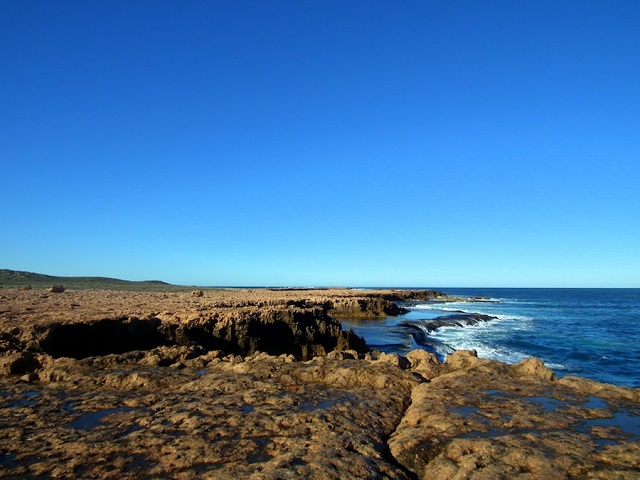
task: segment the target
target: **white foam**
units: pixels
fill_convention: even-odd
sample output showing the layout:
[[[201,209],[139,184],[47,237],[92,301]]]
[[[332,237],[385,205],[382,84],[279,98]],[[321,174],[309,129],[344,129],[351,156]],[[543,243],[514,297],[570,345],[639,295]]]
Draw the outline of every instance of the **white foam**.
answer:
[[[522,352],[514,351],[493,347],[480,342],[468,341],[462,341],[460,342],[450,343],[451,346],[459,350],[476,350],[479,357],[496,360],[512,364],[521,361],[528,356]]]
[[[444,304],[417,304],[413,305],[409,305],[408,308],[411,310],[445,310]]]
[[[501,314],[490,314],[500,320],[508,320],[527,321],[531,321],[534,319],[531,317],[521,315]]]
[[[474,313],[494,316],[501,320],[510,320],[529,321],[533,318],[523,315],[516,315],[505,313],[495,313],[496,308],[488,305],[476,305],[465,302],[456,303],[430,304],[422,304],[410,305],[407,307],[411,310],[426,310],[470,314]],[[503,311],[505,309],[499,309]]]
[[[516,331],[527,331],[535,328],[534,318],[522,314],[518,307],[517,302],[505,301],[498,299],[491,299],[499,302],[461,302],[421,303],[407,306],[410,310],[421,311],[430,311],[437,315],[439,311],[444,315],[456,313],[470,314],[474,313],[492,316],[496,319],[465,326],[443,326],[434,331],[430,332],[430,336],[434,339],[458,350],[476,350],[479,356],[512,364],[531,356],[523,352],[495,345]],[[558,364],[549,367],[560,369],[566,368]],[[508,312],[515,310],[512,314]]]
[[[545,366],[555,371],[567,371],[568,367],[566,365],[557,363],[549,362],[544,362]]]

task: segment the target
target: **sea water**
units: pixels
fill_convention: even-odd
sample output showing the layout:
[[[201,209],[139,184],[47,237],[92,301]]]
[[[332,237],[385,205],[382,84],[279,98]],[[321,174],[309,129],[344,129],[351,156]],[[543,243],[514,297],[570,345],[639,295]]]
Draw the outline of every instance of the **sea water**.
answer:
[[[640,289],[451,289],[440,289],[450,295],[469,298],[479,296],[484,298],[479,301],[449,302],[414,302],[401,305],[411,310],[406,314],[381,320],[344,320],[343,325],[365,338],[370,347],[381,351],[405,354],[412,349],[421,348],[433,352],[442,359],[449,353],[462,349],[476,349],[478,356],[513,363],[528,357],[538,357],[559,376],[574,375],[623,386],[640,387]],[[424,326],[436,317],[474,313],[495,316],[495,319],[469,326],[445,326],[430,332]]]

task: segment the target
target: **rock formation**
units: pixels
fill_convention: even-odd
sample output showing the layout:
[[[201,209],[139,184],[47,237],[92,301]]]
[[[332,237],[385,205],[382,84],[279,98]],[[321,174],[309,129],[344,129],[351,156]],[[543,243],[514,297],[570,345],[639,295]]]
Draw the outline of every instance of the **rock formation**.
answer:
[[[366,312],[384,313],[387,301],[374,298],[334,297],[320,297],[312,301],[292,299],[282,293],[263,291],[260,301],[252,292],[228,291],[191,296],[186,293],[160,294],[79,291],[53,297],[35,290],[28,292],[5,293],[8,309],[1,313],[0,336],[4,345],[0,344],[0,350],[27,350],[47,353],[54,357],[64,356],[77,358],[138,350],[145,350],[164,345],[199,345],[205,348],[243,355],[250,355],[258,351],[278,355],[286,352],[304,360],[326,354],[335,349],[344,350],[353,349],[363,354],[368,349],[363,340],[350,331],[343,331],[340,322],[328,314],[343,315],[355,305]],[[212,297],[217,301],[205,301]]]
[[[454,326],[461,327],[474,325],[481,322],[485,322],[494,320],[498,317],[475,313],[458,313],[450,315],[442,316],[427,320],[422,320],[421,324],[429,333],[441,327],[450,327]]]
[[[370,317],[384,311],[385,302],[402,301],[419,294],[341,290],[299,291],[203,291],[203,295],[67,291],[53,296],[41,290],[2,289],[0,301],[0,476],[12,478],[170,478],[261,479],[312,478],[316,479],[585,478],[637,478],[640,467],[640,391],[569,377],[558,380],[538,359],[526,359],[515,366],[477,357],[475,352],[457,351],[441,362],[431,353],[417,349],[404,356],[369,351],[355,334],[342,331],[333,316],[371,305]]]
[[[437,377],[413,388],[410,406],[389,441],[391,454],[399,463],[422,478],[636,478],[640,467],[640,446],[637,442],[640,437],[640,392],[636,389],[626,389],[575,378],[553,381],[553,372],[536,359],[528,359],[513,365],[477,358],[474,352],[459,351],[450,356]]]

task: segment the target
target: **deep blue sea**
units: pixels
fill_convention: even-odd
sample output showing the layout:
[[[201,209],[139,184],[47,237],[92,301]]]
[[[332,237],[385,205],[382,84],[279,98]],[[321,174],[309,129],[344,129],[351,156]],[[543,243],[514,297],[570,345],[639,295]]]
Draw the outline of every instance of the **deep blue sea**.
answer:
[[[560,377],[574,375],[623,386],[640,387],[640,289],[530,289],[450,288],[441,290],[452,296],[469,297],[480,296],[487,297],[488,301],[434,303],[422,302],[402,304],[411,311],[406,314],[381,320],[344,320],[343,324],[365,338],[370,347],[383,351],[404,354],[417,347],[436,353],[442,359],[449,353],[458,349],[476,349],[479,356],[512,363],[527,357],[538,357]],[[445,326],[430,332],[425,327],[431,319],[476,312],[498,318],[470,326]]]

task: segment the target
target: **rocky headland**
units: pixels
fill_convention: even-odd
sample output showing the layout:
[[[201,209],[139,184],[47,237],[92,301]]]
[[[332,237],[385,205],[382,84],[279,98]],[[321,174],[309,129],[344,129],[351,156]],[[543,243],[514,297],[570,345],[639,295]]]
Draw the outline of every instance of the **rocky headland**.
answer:
[[[442,293],[426,291],[297,290],[239,289],[154,293],[111,291],[62,291],[1,289],[0,298],[0,478],[243,478],[266,479],[307,478],[327,479],[574,478],[640,478],[640,391],[569,377],[558,380],[539,360],[530,359],[511,365],[476,357],[475,352],[457,351],[443,361],[420,349],[404,356],[370,351],[365,342],[351,331],[343,331],[339,318],[372,318],[403,313],[396,302],[443,299]],[[453,317],[439,322],[475,322],[487,319]]]

